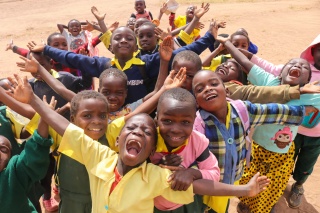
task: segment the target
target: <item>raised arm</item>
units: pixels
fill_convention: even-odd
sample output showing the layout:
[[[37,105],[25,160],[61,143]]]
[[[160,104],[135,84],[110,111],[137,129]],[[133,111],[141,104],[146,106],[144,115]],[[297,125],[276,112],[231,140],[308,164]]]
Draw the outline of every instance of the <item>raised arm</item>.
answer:
[[[160,90],[164,83],[166,78],[168,75],[168,68],[170,59],[172,55],[173,49],[173,40],[172,36],[167,36],[160,45],[159,51],[160,59],[160,64],[159,73],[156,84],[154,90],[143,98],[143,102],[147,100],[155,94],[156,94],[156,92]]]
[[[32,89],[27,79],[27,77],[21,78],[17,75],[15,75],[15,80],[11,78],[12,84],[13,82],[14,87],[12,87],[13,92],[12,96],[17,100],[23,103],[26,103],[31,105],[34,109],[48,125],[52,127],[59,135],[63,135],[70,122],[65,118],[53,110],[51,109],[44,103],[34,94]]]
[[[59,81],[55,78],[43,67],[37,62],[35,58],[31,56],[31,60],[28,59],[23,57],[19,57],[24,61],[22,62],[17,62],[17,66],[20,67],[20,71],[34,73],[39,73],[43,80],[59,95],[64,99],[69,102],[71,101],[71,100],[76,94],[72,91],[68,89]]]
[[[0,89],[0,101],[10,108],[11,109],[21,115],[29,119],[32,119],[36,112],[35,111],[30,105],[22,103],[16,100],[9,95],[8,96],[9,91],[5,91],[1,86]]]
[[[226,48],[235,60],[243,67],[244,67],[244,71],[248,74],[249,73],[251,69],[254,65],[246,56],[233,45],[230,40],[220,40],[220,42],[224,43],[225,48]]]
[[[140,113],[150,113],[155,109],[159,99],[162,93],[172,88],[178,87],[182,85],[186,78],[186,70],[185,68],[181,68],[178,73],[174,76],[174,72],[170,72],[169,76],[165,80],[164,84],[158,92],[157,92],[151,97],[140,105],[132,112],[125,116],[125,121],[132,117],[133,116]]]
[[[108,29],[104,21],[106,14],[100,14],[100,13],[96,7],[94,5],[92,8],[91,6],[91,11],[93,15],[94,15],[97,20],[100,27],[102,33],[105,33]]]
[[[223,44],[220,43],[218,47],[219,48],[214,49],[207,57],[206,56],[202,63],[202,66],[207,67],[209,67],[211,64],[212,59],[216,57],[223,49],[224,51],[224,47]]]
[[[206,3],[205,5],[203,2],[201,8],[197,9],[194,14],[194,16],[192,20],[187,26],[184,31],[188,34],[190,35],[196,27],[198,24],[202,16],[209,11],[210,7],[209,9],[210,4]]]
[[[64,29],[68,29],[68,26],[67,26],[63,24],[57,24],[57,26],[61,34],[62,34]]]

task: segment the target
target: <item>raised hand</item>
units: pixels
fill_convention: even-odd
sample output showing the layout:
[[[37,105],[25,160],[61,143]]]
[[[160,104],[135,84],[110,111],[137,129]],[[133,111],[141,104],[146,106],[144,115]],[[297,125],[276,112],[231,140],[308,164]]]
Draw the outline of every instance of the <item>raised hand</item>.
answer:
[[[90,22],[87,20],[86,19],[86,23],[88,24],[84,25],[81,26],[82,30],[86,30],[90,32],[94,30],[95,28],[94,29],[94,24]]]
[[[226,26],[226,22],[224,21],[220,21],[218,24],[218,28],[225,28]]]
[[[204,4],[203,2],[200,9],[195,10],[194,15],[196,18],[200,19],[205,13],[209,11],[210,4],[208,3]]]
[[[166,37],[165,37],[161,43],[159,48],[159,52],[161,60],[168,61],[170,61],[172,55],[174,42],[172,36],[168,36]]]
[[[198,22],[195,28],[198,29],[203,29],[205,25],[203,23],[199,22]]]
[[[30,51],[35,52],[43,52],[45,47],[45,44],[41,44],[37,45],[36,43],[32,41],[33,42],[29,42],[27,46],[28,47]]]
[[[244,54],[250,61],[253,55],[252,53],[244,49],[238,48],[238,50]]]
[[[157,27],[156,27],[154,31],[156,36],[157,36],[158,39],[164,40],[167,36],[171,36],[171,32],[170,28],[167,28],[167,32],[164,32],[161,28]]]
[[[179,87],[183,84],[186,78],[186,69],[185,67],[181,67],[179,71],[175,76],[175,71],[173,70],[170,72],[165,81],[163,85],[164,85],[166,89],[170,89],[174,88]]]
[[[217,41],[218,39],[218,25],[216,20],[214,19],[213,18],[210,22],[209,29],[209,31],[213,36]]]
[[[20,71],[25,72],[36,73],[38,72],[39,64],[37,60],[33,57],[31,55],[30,59],[28,59],[24,57],[20,56],[20,60],[21,59],[24,61],[22,62],[16,62],[17,66],[20,67]]]
[[[50,103],[48,103],[46,96],[45,94],[43,97],[43,101],[47,106],[48,107],[52,109],[53,111],[55,108],[57,103],[57,99],[56,101],[54,96],[53,95],[50,101]]]
[[[14,45],[13,43],[13,39],[11,39],[11,40],[6,46],[5,51],[12,50]]]
[[[35,47],[36,46],[37,46],[36,42],[32,41],[30,42],[28,42],[27,46],[31,52],[31,49]]]
[[[100,14],[100,13],[96,7],[94,6],[92,6],[91,9],[92,14],[93,14],[98,21],[103,21],[105,19],[106,13],[104,14]]]
[[[114,23],[110,25],[109,30],[112,32],[119,27],[119,22],[117,21],[115,22]]]
[[[22,102],[23,103],[30,103],[31,99],[33,95],[33,91],[31,85],[30,85],[26,76],[22,78],[20,77],[16,74],[14,74],[14,76],[15,78],[8,77],[8,79],[11,83],[11,87],[10,90],[14,92],[13,93],[7,92],[8,96],[9,95],[18,101]]]
[[[165,13],[168,8],[167,3],[163,3],[163,4],[160,8],[160,13],[163,13],[161,14]]]
[[[265,190],[270,181],[266,176],[260,176],[260,174],[259,172],[253,176],[250,180],[247,185],[249,187],[249,191],[247,196],[252,197]]]

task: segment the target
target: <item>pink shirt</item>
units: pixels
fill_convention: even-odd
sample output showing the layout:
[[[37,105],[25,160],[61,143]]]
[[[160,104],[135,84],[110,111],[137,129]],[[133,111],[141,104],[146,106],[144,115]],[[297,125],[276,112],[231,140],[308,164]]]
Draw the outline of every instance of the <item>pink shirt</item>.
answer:
[[[255,55],[253,55],[250,61],[262,68],[266,71],[276,76],[279,76],[284,65],[275,65]],[[320,135],[320,122],[318,125],[313,128],[308,128],[301,126],[299,126],[298,131],[299,134],[305,135],[311,137],[319,137]],[[316,81],[320,81],[320,71],[311,64],[310,65],[312,73],[312,74],[310,82]]]
[[[183,159],[183,162],[180,164],[185,168],[189,168],[203,152],[203,151],[207,149],[209,144],[209,140],[202,134],[194,130],[193,131],[188,139],[188,143],[186,146],[179,154]],[[215,156],[209,151],[210,155],[204,160],[197,163],[198,168],[202,175],[202,179],[207,179],[215,181],[219,181],[220,177],[220,170],[218,166],[218,162]],[[171,203],[161,196],[154,198],[154,205],[160,210],[173,210],[183,205],[179,204]],[[153,156],[150,157],[152,163],[157,164],[165,154],[156,152]],[[160,134],[157,136],[161,137]]]

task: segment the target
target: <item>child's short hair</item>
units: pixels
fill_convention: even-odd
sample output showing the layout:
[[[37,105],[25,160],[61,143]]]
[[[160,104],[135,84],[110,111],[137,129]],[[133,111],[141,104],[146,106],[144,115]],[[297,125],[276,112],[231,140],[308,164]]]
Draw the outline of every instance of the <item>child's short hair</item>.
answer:
[[[239,35],[246,37],[246,38],[248,42],[248,46],[250,44],[250,40],[247,34],[241,31],[237,31],[235,32],[230,36],[230,40],[232,41],[234,37],[234,36]]]
[[[110,76],[114,76],[112,77],[123,79],[126,85],[127,88],[127,83],[128,79],[126,74],[122,71],[118,70],[120,69],[114,68],[109,68],[105,70],[100,74],[99,79],[99,85],[103,84],[102,83],[102,81],[105,77],[106,78]]]
[[[49,62],[50,62],[51,58],[48,56],[46,54],[45,56],[43,52],[35,52],[29,51],[27,55],[27,58],[30,59],[30,54],[31,54],[41,57],[45,59]]]
[[[187,102],[191,104],[194,107],[195,111],[197,107],[195,98],[194,97],[190,92],[185,89],[181,88],[174,88],[166,91],[160,96],[157,107],[157,111],[159,111],[161,103],[167,98],[171,98],[177,100],[181,102]]]
[[[157,26],[153,23],[151,22],[147,22],[143,23],[140,27],[145,26],[150,26],[154,28]]]
[[[77,23],[81,24],[79,20],[75,19],[73,19],[69,21],[67,27],[69,28],[70,23],[73,22],[79,22]]]
[[[50,34],[47,39],[47,45],[51,46],[50,45],[51,41],[52,41],[52,37],[56,36],[60,36],[65,37],[60,33],[56,32],[51,34]]]
[[[188,50],[184,50],[175,55],[172,62],[172,68],[176,62],[179,61],[189,61],[195,64],[197,70],[201,70],[202,69],[202,65],[201,58],[195,52]]]
[[[107,98],[106,100],[105,96],[98,92],[93,90],[85,90],[78,93],[73,97],[71,101],[70,114],[71,116],[75,116],[78,110],[80,101],[82,100],[89,99],[96,99],[102,101],[106,104],[106,108],[107,112],[109,112]]]

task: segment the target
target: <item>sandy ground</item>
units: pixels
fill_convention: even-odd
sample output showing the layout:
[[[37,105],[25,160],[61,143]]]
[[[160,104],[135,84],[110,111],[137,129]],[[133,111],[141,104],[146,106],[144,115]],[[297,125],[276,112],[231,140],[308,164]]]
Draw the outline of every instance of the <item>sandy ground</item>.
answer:
[[[320,24],[320,0],[291,0],[260,1],[250,0],[235,0],[227,1],[219,0],[217,1],[211,1],[211,9],[202,19],[207,29],[210,18],[214,18],[227,21],[227,28],[220,31],[222,33],[228,33],[230,34],[240,27],[246,28],[251,39],[259,48],[258,55],[276,64],[283,63],[294,57],[298,57],[303,49],[319,34]],[[58,0],[54,1],[44,0],[0,0],[0,6],[1,10],[0,17],[1,22],[0,33],[0,78],[19,72],[14,62],[19,61],[18,55],[3,51],[7,43],[12,39],[17,46],[25,47],[28,41],[32,40],[39,42],[46,39],[49,34],[58,31],[56,25],[58,23],[67,24],[68,21],[74,18],[81,20],[95,20],[90,11],[91,6],[95,5],[102,11],[107,13],[105,21],[109,24],[117,20],[121,25],[125,25],[127,19],[133,11],[133,0],[109,1],[87,0]],[[276,212],[296,212],[315,213],[320,211],[320,205],[318,201],[320,197],[320,188],[317,183],[320,178],[320,162],[318,161],[314,172],[305,185],[305,196],[301,207],[294,210],[287,207],[286,199],[291,185],[293,181],[291,179],[284,195],[280,200],[276,207]],[[161,2],[158,0],[146,0],[148,9],[157,17],[158,12],[158,8]],[[183,14],[190,1],[186,1],[178,0],[181,4],[176,14]],[[107,52],[103,46],[99,44],[100,55],[111,57],[111,54]],[[236,212],[235,207],[238,199],[233,199],[229,212]],[[168,24],[165,14],[160,27],[166,28]],[[195,0],[194,2],[200,2],[200,0]],[[209,52],[205,52],[202,57]],[[201,32],[204,34],[205,30]]]

